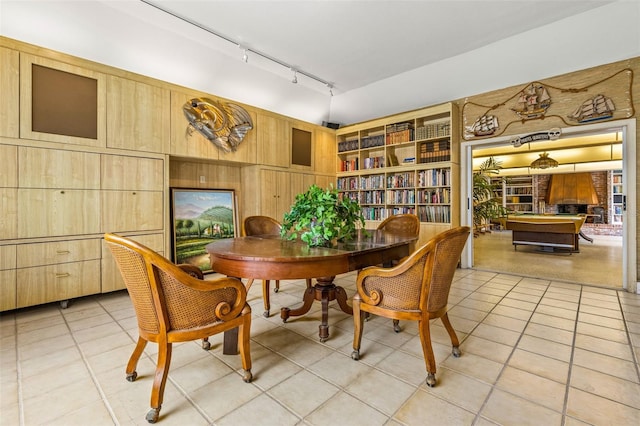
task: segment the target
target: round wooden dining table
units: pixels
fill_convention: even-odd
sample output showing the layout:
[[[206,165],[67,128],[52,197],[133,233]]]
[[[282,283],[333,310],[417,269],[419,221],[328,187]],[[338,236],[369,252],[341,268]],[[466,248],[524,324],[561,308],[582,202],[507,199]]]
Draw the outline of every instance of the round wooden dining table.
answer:
[[[321,343],[329,338],[328,315],[329,301],[336,300],[341,310],[351,315],[352,309],[347,302],[348,297],[344,289],[333,282],[335,276],[374,265],[385,264],[409,255],[411,246],[418,238],[399,235],[377,230],[359,230],[357,236],[350,241],[337,243],[332,247],[311,247],[299,240],[285,240],[273,235],[243,237],[220,240],[206,245],[213,271],[232,277],[276,280],[299,279],[316,279],[316,284],[305,290],[302,298],[303,304],[298,309],[281,308],[281,318],[286,322],[290,317],[303,315],[309,311],[314,301],[320,301],[322,305],[322,318],[319,327],[319,336]]]

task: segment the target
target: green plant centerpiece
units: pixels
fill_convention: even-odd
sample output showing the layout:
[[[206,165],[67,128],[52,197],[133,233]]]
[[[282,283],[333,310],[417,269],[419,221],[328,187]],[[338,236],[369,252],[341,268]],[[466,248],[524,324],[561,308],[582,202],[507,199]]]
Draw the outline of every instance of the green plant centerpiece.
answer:
[[[299,238],[312,247],[329,247],[336,241],[343,241],[351,239],[355,236],[359,227],[364,227],[365,223],[361,207],[358,202],[347,197],[342,197],[334,187],[323,189],[314,184],[305,192],[296,196],[295,201],[289,212],[285,213],[281,231],[281,237],[290,240]]]

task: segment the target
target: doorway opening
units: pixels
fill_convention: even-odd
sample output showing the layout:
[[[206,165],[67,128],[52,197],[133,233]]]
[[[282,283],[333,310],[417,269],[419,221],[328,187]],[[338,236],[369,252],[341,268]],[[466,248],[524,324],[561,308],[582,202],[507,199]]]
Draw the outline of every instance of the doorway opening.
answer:
[[[635,153],[635,119],[629,119],[562,129],[562,136],[557,141],[531,142],[528,163],[523,167],[527,154],[510,143],[517,135],[504,136],[476,141],[462,141],[461,149],[461,225],[473,226],[472,184],[474,153],[513,152],[502,173],[514,175],[536,175],[549,174],[548,170],[532,170],[528,166],[538,153],[534,152],[542,149],[553,151],[558,158],[569,155],[575,158],[566,158],[554,173],[572,173],[579,171],[597,170],[598,162],[585,160],[581,155],[590,149],[580,139],[614,132],[620,140],[617,167],[603,162],[599,167],[617,170],[624,185],[617,199],[623,201],[619,209],[611,211],[610,215],[619,214],[616,218],[621,227],[621,248],[611,248],[620,242],[613,237],[607,242],[607,236],[598,236],[597,242],[606,246],[607,255],[595,254],[590,264],[602,263],[602,269],[612,264],[621,274],[613,283],[610,275],[607,282],[589,282],[594,277],[582,278],[578,272],[584,270],[580,266],[580,261],[587,261],[587,254],[596,242],[580,241],[581,253],[542,253],[533,246],[525,249],[511,245],[510,231],[502,233],[491,232],[492,240],[500,240],[499,233],[502,237],[501,246],[487,247],[488,239],[471,237],[462,256],[461,263],[463,267],[534,276],[539,278],[617,287],[636,293],[637,287],[635,202],[626,202],[626,200],[635,200],[635,178],[636,174]],[[544,202],[531,208],[530,213],[557,214],[557,206],[545,206]],[[488,258],[494,263],[488,262],[486,256],[490,249],[497,250]],[[532,267],[530,275],[523,272],[524,266]],[[589,220],[597,220],[594,213]],[[495,253],[502,253],[498,259]],[[532,250],[535,255],[528,255]]]

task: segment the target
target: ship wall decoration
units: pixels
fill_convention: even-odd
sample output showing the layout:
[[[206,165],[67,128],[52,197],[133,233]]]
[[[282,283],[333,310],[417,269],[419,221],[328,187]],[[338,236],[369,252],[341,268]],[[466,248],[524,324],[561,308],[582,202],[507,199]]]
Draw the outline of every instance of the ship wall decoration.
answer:
[[[183,104],[183,112],[188,122],[187,132],[190,136],[195,130],[224,152],[235,152],[249,130],[253,129],[253,124],[250,115],[245,109],[238,105],[231,103],[218,102],[207,98],[194,98]]]
[[[501,136],[511,127],[510,133],[520,133],[539,128],[559,128],[565,126],[577,126],[603,120],[629,118],[635,114],[632,97],[633,69],[625,68],[599,80],[578,88],[557,87],[546,83],[536,82],[528,83],[514,94],[506,99],[490,105],[482,105],[482,95],[477,97],[472,101],[466,99],[462,109],[463,139],[467,140]],[[544,120],[545,123],[536,125],[537,120]]]

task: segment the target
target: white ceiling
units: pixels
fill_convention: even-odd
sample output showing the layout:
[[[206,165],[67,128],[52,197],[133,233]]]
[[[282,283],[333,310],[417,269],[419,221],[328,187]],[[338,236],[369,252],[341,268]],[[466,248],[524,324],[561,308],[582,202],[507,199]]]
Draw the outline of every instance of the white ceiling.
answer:
[[[613,2],[611,1],[540,0],[492,1],[431,0],[423,1],[295,1],[143,0],[150,7],[155,7],[179,18],[220,35],[250,50],[260,52],[333,85],[336,93],[343,93],[427,65],[477,49],[495,42]],[[232,46],[237,54],[239,59],[242,55],[242,50]],[[249,51],[249,64],[253,55]]]

